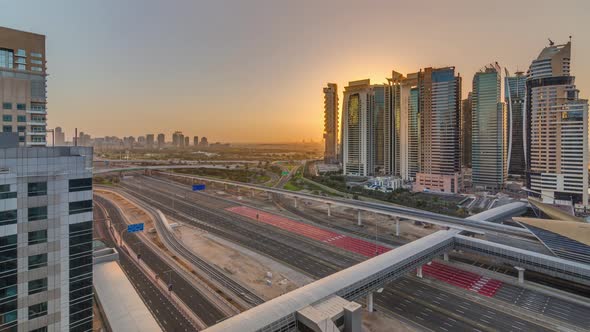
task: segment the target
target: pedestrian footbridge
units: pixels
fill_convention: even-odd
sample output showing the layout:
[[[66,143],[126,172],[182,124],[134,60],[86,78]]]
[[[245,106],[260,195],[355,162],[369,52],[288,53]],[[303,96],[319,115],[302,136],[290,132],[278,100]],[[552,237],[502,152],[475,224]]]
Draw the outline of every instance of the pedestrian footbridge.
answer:
[[[356,331],[360,326],[360,305],[351,302],[366,297],[368,310],[373,311],[373,293],[396,279],[414,271],[421,277],[423,265],[440,256],[445,256],[452,250],[459,250],[473,252],[480,255],[493,257],[500,261],[513,265],[520,271],[528,269],[590,286],[590,265],[583,264],[460,235],[460,230],[447,230],[437,232],[385,253],[285,294],[217,324],[204,331],[212,332],[255,331]]]

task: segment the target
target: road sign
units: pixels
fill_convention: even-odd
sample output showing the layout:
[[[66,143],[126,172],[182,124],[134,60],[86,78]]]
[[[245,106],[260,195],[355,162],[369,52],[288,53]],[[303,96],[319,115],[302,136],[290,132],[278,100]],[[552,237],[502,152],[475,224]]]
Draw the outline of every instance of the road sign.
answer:
[[[192,186],[192,190],[194,191],[198,191],[205,190],[206,187],[205,184],[195,184]]]
[[[131,233],[140,232],[144,230],[144,223],[137,223],[139,224],[134,224],[128,225],[127,230],[128,233]]]

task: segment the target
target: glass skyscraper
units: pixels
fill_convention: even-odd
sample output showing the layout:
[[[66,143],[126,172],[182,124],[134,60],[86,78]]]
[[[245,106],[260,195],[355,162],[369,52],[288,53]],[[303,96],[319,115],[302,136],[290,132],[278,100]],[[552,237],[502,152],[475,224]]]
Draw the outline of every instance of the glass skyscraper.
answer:
[[[523,176],[526,168],[524,146],[524,113],[526,77],[523,72],[516,72],[514,76],[510,76],[506,69],[505,86],[505,102],[507,110],[508,122],[508,159],[507,161],[509,174]]]

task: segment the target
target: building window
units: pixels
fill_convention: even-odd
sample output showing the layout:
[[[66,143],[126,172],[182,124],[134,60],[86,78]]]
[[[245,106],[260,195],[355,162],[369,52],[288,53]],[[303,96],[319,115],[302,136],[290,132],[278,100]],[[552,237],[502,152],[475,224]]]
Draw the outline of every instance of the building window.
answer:
[[[30,295],[42,292],[47,291],[47,278],[43,278],[35,280],[29,281],[28,286],[28,295]]]
[[[12,110],[12,103],[8,102],[3,102],[3,109],[6,110]]]
[[[25,142],[26,141],[26,137],[24,136],[19,136],[19,142]]]
[[[15,224],[17,223],[17,210],[9,210],[7,211],[1,211],[0,214],[0,226]]]
[[[3,199],[17,198],[15,197],[17,196],[16,192],[11,192],[10,189],[10,185],[8,184],[3,184],[5,185],[0,185],[0,200]]]
[[[74,192],[92,190],[92,178],[84,178],[82,179],[73,179],[69,180],[69,192]]]
[[[27,131],[26,130],[26,126],[18,126],[17,129],[19,133]]]
[[[41,69],[43,68],[34,66],[30,68],[32,69],[30,70],[40,72],[43,70]]]
[[[47,266],[47,263],[48,257],[47,253],[43,253],[45,254],[33,255],[28,257],[28,269],[30,270],[38,268]]]
[[[27,115],[18,115],[17,118],[17,122],[25,122],[27,121],[26,116]]]
[[[17,300],[15,299],[11,301],[10,301],[0,304],[0,321],[3,325],[6,324],[13,322],[17,320]]]
[[[18,49],[16,53],[16,56],[22,57],[26,57],[26,51],[23,49]]]
[[[8,125],[4,125],[3,128],[3,132],[12,132],[12,126]]]
[[[26,65],[24,64],[17,64],[17,69],[22,70],[26,70]]]
[[[28,314],[28,318],[31,319],[43,316],[47,314],[47,302],[44,302],[30,306],[29,307]]]
[[[12,115],[10,115],[6,114],[2,116],[3,121],[6,122],[12,122]]]
[[[28,221],[35,221],[40,220],[47,219],[47,206],[43,206],[39,207],[34,207],[28,208]]]
[[[28,183],[28,197],[41,196],[47,195],[47,182],[36,182],[32,183]]]
[[[26,110],[26,104],[21,103],[17,103],[17,110]]]
[[[28,331],[30,332],[48,332],[48,327],[46,326],[36,329],[32,330]]]
[[[47,242],[47,230],[38,230],[40,231],[36,231],[28,232],[28,245],[32,245]]]
[[[40,60],[32,59],[31,62],[33,64],[42,65],[42,61]]]
[[[10,50],[0,49],[0,68],[12,68],[14,60],[13,59],[13,51]]]
[[[88,212],[92,212],[92,200],[87,200],[83,201],[69,202],[69,213],[70,215]]]
[[[42,57],[44,56],[40,53],[32,52],[30,53],[31,57],[43,58]]]

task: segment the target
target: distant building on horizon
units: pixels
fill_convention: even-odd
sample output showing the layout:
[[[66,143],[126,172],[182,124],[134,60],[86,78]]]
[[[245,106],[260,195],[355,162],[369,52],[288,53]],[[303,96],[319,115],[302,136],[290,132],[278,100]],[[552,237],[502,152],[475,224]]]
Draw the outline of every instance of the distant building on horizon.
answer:
[[[147,148],[152,149],[154,146],[154,134],[146,134],[146,146]]]
[[[55,145],[58,146],[63,146],[66,144],[65,135],[61,127],[57,127],[54,129],[54,133]]]
[[[202,137],[199,145],[201,147],[208,147],[209,145],[207,138],[208,137]]]
[[[175,131],[172,135],[172,142],[174,147],[182,147],[184,144],[184,135],[179,131]]]
[[[502,80],[501,75],[502,71],[499,65],[495,63],[487,66],[475,74],[473,79],[472,102],[472,184],[474,189],[487,190],[502,190],[507,177],[506,157],[507,153],[506,114],[502,97]]]
[[[524,176],[526,167],[525,158],[524,140],[523,139],[525,123],[524,120],[525,113],[524,112],[526,88],[526,77],[523,72],[516,72],[513,77],[509,75],[508,70],[506,70],[505,85],[505,102],[507,110],[508,122],[508,148],[507,159],[508,174],[522,176]]]
[[[199,138],[198,136],[194,136],[193,139],[193,145],[194,147],[198,147],[199,143]]]
[[[588,100],[579,98],[579,92],[575,85],[575,77],[570,74],[571,56],[571,41],[557,46],[550,40],[550,45],[545,47],[529,67],[526,84],[526,137],[525,156],[527,165],[526,176],[526,185],[535,196],[552,203],[556,200],[565,200],[588,207],[588,164],[589,160],[588,139]]]
[[[165,134],[161,133],[157,135],[157,142],[158,148],[162,148],[164,147],[166,142],[165,141]]]
[[[326,87],[323,88],[324,98],[324,131],[323,136],[325,144],[324,155],[324,163],[338,163],[338,112],[338,94],[337,85],[333,83],[328,83]]]
[[[419,191],[423,190],[442,192],[457,193],[462,189],[461,172],[461,137],[460,133],[461,77],[455,75],[455,67],[447,67],[443,68],[426,68],[418,73],[418,85],[420,120],[420,169],[416,176],[416,181],[412,190]]]
[[[46,111],[47,96],[46,91],[46,69],[45,36],[43,35],[0,27],[0,79],[1,131],[5,133],[9,132],[16,133],[20,146],[46,146],[46,134],[47,130]]]
[[[189,147],[190,143],[190,139],[187,135],[185,138],[184,136],[184,145],[185,147]]]

